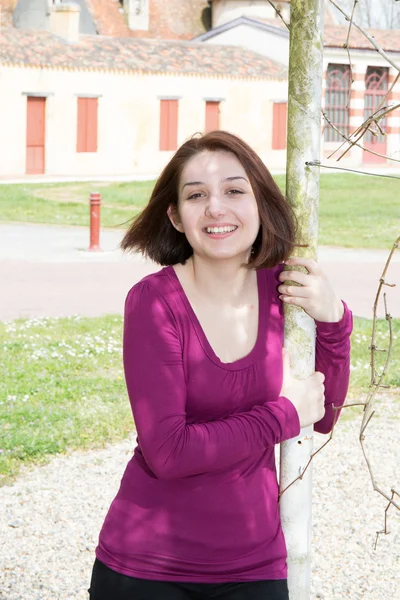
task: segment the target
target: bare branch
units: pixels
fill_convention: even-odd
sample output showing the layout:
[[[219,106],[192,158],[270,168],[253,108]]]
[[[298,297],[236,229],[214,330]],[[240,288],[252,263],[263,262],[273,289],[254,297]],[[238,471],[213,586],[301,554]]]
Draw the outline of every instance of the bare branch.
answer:
[[[387,54],[379,45],[376,41],[374,37],[369,34],[368,32],[353,21],[352,20],[353,25],[366,37],[381,56],[383,56],[387,61],[396,71],[400,72],[400,68]],[[343,14],[347,21],[351,21],[351,17],[333,0],[329,0],[331,4],[337,8],[337,10]]]
[[[267,0],[267,1],[272,7],[275,11],[279,17],[283,22],[287,28],[289,31],[290,29],[290,27],[288,23],[286,22],[281,13],[281,9],[277,8],[271,0]]]
[[[377,543],[379,535],[388,533],[387,527],[388,511],[391,505],[400,511],[400,502],[395,501],[395,496],[400,497],[400,493],[391,488],[391,496],[378,486],[364,445],[365,439],[365,432],[374,414],[373,405],[378,389],[385,387],[382,383],[386,374],[390,361],[393,341],[392,318],[387,309],[386,294],[383,295],[384,300],[385,314],[389,329],[389,346],[386,352],[386,360],[382,371],[378,376],[375,366],[375,352],[384,350],[378,350],[376,343],[376,333],[377,309],[381,292],[384,285],[394,287],[393,284],[389,284],[385,281],[385,277],[395,250],[400,246],[400,235],[394,243],[383,270],[380,280],[373,307],[373,324],[370,347],[371,351],[371,381],[368,393],[365,402],[359,402],[337,406],[332,406],[333,410],[338,412],[343,409],[353,406],[364,406],[364,413],[360,429],[359,439],[363,454],[366,462],[372,485],[374,490],[387,500],[388,504],[385,511],[384,525],[384,529],[377,532],[375,547]],[[329,438],[322,444],[320,448],[311,454],[307,463],[297,478],[296,478],[279,494],[279,498],[295,483],[303,478],[313,459],[332,440],[338,416],[333,425]]]
[[[351,58],[349,48],[349,43],[351,28],[353,21],[354,12],[358,2],[358,0],[354,0],[348,31],[346,41],[344,45],[344,47],[347,51],[349,61],[350,77],[350,83],[348,99],[347,106],[349,106],[351,97],[351,85],[354,83],[352,65]]]
[[[378,122],[387,116],[386,115],[396,110],[400,107],[400,104],[389,107],[384,107],[380,108],[361,124],[350,136],[358,136],[356,139],[349,142],[349,146],[341,155],[337,160],[339,161],[348,151],[364,136],[367,131],[371,131],[375,135],[377,133],[370,129],[370,126],[374,124],[375,126],[379,127]],[[345,144],[343,143],[327,157],[330,158]],[[385,133],[380,129],[380,130],[385,136]]]
[[[363,151],[368,152],[377,156],[391,160],[396,162],[400,162],[400,159],[396,159],[386,155],[381,154],[369,149],[364,147],[356,141],[350,139],[352,134],[349,136],[347,136],[336,127],[330,120],[326,114],[322,110],[323,117],[331,127],[349,143],[358,147],[362,149]],[[334,152],[330,154],[328,158],[334,155],[343,145],[342,143]]]

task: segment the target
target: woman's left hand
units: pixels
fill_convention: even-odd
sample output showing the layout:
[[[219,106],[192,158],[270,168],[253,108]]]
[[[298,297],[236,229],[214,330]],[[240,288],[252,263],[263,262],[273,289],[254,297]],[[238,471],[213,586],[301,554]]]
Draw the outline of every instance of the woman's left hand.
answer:
[[[313,259],[299,258],[290,258],[284,263],[289,266],[297,266],[306,267],[308,274],[295,270],[286,270],[281,272],[278,279],[282,282],[278,289],[280,294],[279,298],[285,303],[298,306],[304,309],[307,314],[315,320],[323,322],[336,322],[340,321],[344,313],[344,306],[340,299],[337,298],[331,285],[328,279],[318,264]],[[292,281],[301,285],[288,285],[285,281]]]

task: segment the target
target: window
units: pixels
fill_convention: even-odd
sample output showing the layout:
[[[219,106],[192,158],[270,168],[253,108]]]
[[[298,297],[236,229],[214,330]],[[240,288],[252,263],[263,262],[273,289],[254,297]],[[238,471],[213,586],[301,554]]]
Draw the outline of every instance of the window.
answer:
[[[349,109],[350,73],[348,65],[330,64],[329,63],[326,78],[325,112],[330,121],[345,135],[349,135]],[[342,141],[343,137],[328,124],[327,124],[324,131],[324,137],[325,141]]]
[[[213,101],[209,100],[211,101],[206,101],[206,111],[205,128],[205,132],[214,131],[219,129],[219,105],[220,105],[219,101]]]
[[[364,119],[366,120],[371,116],[376,113],[381,105],[384,106],[383,100],[384,100],[388,90],[388,68],[384,67],[368,67],[367,70],[365,80],[365,92]],[[375,145],[382,143],[383,139],[377,127],[374,124],[371,129],[375,131],[376,135],[373,135],[372,131],[367,131],[364,137],[364,141],[368,144]],[[387,125],[386,118],[379,120],[380,128],[385,131]]]
[[[275,150],[286,149],[287,125],[287,102],[273,102],[273,113],[272,136],[272,149]]]
[[[175,150],[177,149],[177,136],[178,114],[178,99],[160,99],[160,151]]]
[[[98,118],[98,98],[80,97],[78,98],[77,127],[77,152],[97,152],[97,140]]]

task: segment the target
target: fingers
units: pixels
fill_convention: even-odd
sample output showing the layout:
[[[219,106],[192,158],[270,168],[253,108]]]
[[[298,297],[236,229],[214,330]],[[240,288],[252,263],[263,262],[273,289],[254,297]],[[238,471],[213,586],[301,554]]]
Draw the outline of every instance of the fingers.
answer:
[[[287,281],[293,281],[301,285],[306,285],[308,284],[310,280],[310,276],[309,275],[299,271],[282,271],[279,276],[279,280],[282,282]]]
[[[292,257],[285,261],[285,264],[291,266],[301,266],[305,267],[310,274],[319,275],[323,272],[322,271],[317,262],[313,259],[306,258],[302,257]]]
[[[279,298],[282,302],[302,308],[307,312],[308,306],[308,299],[305,295],[302,297],[298,296],[280,295]]]
[[[306,287],[300,286],[286,285],[282,285],[278,287],[278,292],[284,296],[296,297],[301,298],[308,298],[310,295],[310,291]]]

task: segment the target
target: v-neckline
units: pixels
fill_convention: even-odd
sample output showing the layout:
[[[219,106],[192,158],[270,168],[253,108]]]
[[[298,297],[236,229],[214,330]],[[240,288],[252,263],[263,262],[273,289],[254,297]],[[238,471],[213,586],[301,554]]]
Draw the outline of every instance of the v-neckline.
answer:
[[[265,329],[265,278],[260,270],[256,272],[257,280],[258,302],[258,325],[256,342],[253,347],[247,355],[232,362],[226,363],[221,361],[214,351],[186,294],[179,278],[173,266],[167,266],[165,270],[175,287],[181,298],[204,351],[211,360],[220,367],[227,370],[238,370],[246,368],[251,365],[259,359],[261,355],[263,336]]]

